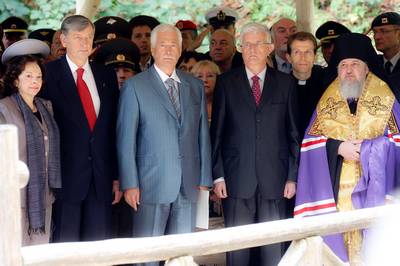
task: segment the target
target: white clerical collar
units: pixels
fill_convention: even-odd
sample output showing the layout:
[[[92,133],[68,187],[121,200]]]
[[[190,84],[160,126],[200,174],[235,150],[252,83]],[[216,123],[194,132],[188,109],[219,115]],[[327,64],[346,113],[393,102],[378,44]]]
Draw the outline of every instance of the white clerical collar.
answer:
[[[181,82],[177,74],[176,75],[176,70],[174,69],[173,73],[169,76],[165,73],[159,68],[158,68],[156,64],[155,63],[153,64],[156,71],[160,77],[163,83],[165,83],[166,80],[170,78],[171,78],[175,81],[179,83],[181,83]]]

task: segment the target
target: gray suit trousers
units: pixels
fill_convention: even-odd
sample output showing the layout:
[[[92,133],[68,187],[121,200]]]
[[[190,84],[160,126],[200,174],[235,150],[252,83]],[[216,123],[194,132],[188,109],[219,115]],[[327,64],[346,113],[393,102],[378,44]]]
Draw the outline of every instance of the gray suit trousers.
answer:
[[[176,200],[169,204],[147,204],[141,203],[138,207],[138,211],[133,213],[133,237],[143,237],[158,236],[172,234],[189,233],[194,231],[196,219],[196,204],[187,199],[181,189]],[[158,266],[160,262],[149,262],[151,263],[137,264],[135,265]]]

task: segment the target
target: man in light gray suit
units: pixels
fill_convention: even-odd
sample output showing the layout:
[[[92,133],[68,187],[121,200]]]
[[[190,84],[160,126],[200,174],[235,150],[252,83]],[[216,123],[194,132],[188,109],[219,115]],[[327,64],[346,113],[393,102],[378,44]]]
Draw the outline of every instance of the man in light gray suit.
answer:
[[[205,95],[203,85],[201,81],[174,68],[181,53],[181,45],[182,39],[180,31],[172,25],[163,24],[156,27],[152,32],[151,36],[152,54],[155,60],[154,65],[147,70],[126,81],[121,91],[117,124],[117,148],[121,183],[127,203],[134,209],[133,216],[133,237],[157,236],[166,234],[185,233],[193,231],[195,224],[196,203],[199,189],[205,190],[212,186],[211,171],[210,146]]]

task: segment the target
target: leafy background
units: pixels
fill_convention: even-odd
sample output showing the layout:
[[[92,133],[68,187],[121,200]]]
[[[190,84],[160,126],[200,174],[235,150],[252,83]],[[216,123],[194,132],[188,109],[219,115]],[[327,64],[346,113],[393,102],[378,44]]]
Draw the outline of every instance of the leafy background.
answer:
[[[265,23],[270,26],[278,17],[285,16],[295,19],[295,0],[289,0],[168,0],[102,0],[99,11],[95,19],[108,15],[117,15],[129,19],[139,14],[151,15],[166,23],[173,23],[180,19],[190,19],[201,25],[205,23],[204,14],[210,8],[223,5],[231,7],[237,10],[241,16],[238,24],[238,28],[246,22],[251,20]],[[400,10],[400,1],[396,0],[314,0],[314,26],[317,27],[327,20],[335,20],[341,22],[355,32],[366,32],[370,25],[372,18],[382,12]],[[44,27],[58,28],[65,15],[74,13],[75,1],[67,0],[0,0],[0,21],[12,15],[23,17],[29,22],[31,30]]]
[[[109,15],[119,16],[128,20],[137,15],[141,14],[154,16],[164,23],[174,23],[180,19],[189,19],[200,25],[206,24],[204,16],[207,10],[216,6],[227,6],[237,10],[241,18],[236,25],[239,30],[247,21],[255,21],[264,23],[270,26],[281,16],[296,19],[295,0],[101,0],[101,4],[97,14],[93,20]],[[387,11],[400,11],[400,0],[314,0],[314,30],[327,20],[333,20],[341,22],[354,32],[364,33],[368,32],[372,19],[380,13]],[[0,21],[12,15],[23,17],[28,21],[30,30],[46,27],[57,29],[66,15],[75,13],[75,1],[71,0],[0,0]],[[208,41],[206,38],[199,50],[203,52],[207,50]]]

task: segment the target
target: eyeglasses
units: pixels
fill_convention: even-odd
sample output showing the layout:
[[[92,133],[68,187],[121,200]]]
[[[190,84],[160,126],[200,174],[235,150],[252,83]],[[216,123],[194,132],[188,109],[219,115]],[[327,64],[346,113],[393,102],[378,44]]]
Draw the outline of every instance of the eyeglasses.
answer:
[[[264,45],[272,44],[269,42],[262,42],[252,43],[246,42],[242,44],[239,46],[243,49],[251,49],[253,47],[257,49],[263,46]]]
[[[372,30],[374,35],[378,34],[379,33],[383,35],[386,35],[390,33],[395,31],[400,30],[400,28],[396,28],[392,29],[374,29]]]

